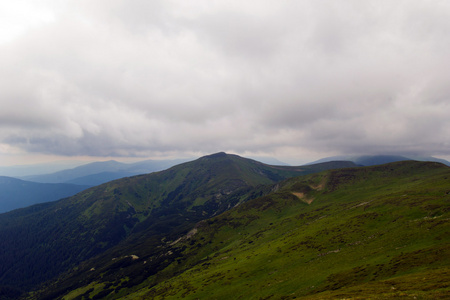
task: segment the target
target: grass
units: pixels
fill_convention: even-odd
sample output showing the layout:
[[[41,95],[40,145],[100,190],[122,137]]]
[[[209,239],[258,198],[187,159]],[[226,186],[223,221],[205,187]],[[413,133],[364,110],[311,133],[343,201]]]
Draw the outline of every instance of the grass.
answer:
[[[142,235],[131,235],[124,242],[98,258],[83,263],[73,277],[69,275],[60,281],[67,287],[66,296],[82,299],[86,291],[94,287],[95,291],[88,296],[109,299],[332,299],[403,298],[430,299],[449,296],[450,238],[449,232],[450,208],[450,169],[442,165],[409,161],[374,167],[335,170],[288,179],[271,186],[258,187],[238,195],[238,206],[215,217],[198,222],[191,234],[186,234],[191,228],[185,228],[176,235],[156,236],[147,234],[152,223],[141,222]],[[233,172],[240,172],[250,181],[256,178],[248,165],[233,164],[233,170],[223,170],[228,176],[223,177],[219,167],[206,171],[201,163],[195,174],[190,174],[191,183],[183,183],[183,167],[177,172],[165,172],[161,181],[149,180],[143,183],[144,177],[131,178],[140,182],[141,191],[121,188],[120,200],[136,193],[141,196],[133,204],[138,212],[143,199],[154,197],[184,201],[183,191],[189,191],[190,202],[194,206],[236,187]],[[111,260],[131,254],[140,256],[135,260]],[[151,193],[159,188],[166,190],[167,194]],[[95,272],[87,272],[93,265],[97,266]],[[152,198],[153,203],[160,204],[158,198]],[[274,171],[269,176],[278,176]],[[246,197],[253,199],[245,202]]]
[[[233,210],[206,222],[190,240],[176,246],[186,248],[183,253],[185,260],[181,263],[174,263],[160,274],[166,278],[163,282],[149,281],[157,284],[144,288],[122,299],[230,299],[290,299],[299,298],[312,299],[417,297],[427,299],[449,296],[449,268],[450,264],[449,215],[450,188],[448,168],[433,168],[425,164],[414,165],[399,163],[389,168],[368,168],[334,172],[298,178],[283,183],[283,187],[275,194],[250,201]],[[311,188],[307,196],[315,199],[309,206],[291,193],[305,193],[305,185],[319,182],[327,180],[322,190]]]

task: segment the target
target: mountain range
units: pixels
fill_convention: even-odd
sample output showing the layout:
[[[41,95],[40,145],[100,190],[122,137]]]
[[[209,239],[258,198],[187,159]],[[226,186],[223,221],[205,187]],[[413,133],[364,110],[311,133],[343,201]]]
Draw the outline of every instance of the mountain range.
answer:
[[[0,182],[0,213],[27,206],[33,204],[56,200],[64,197],[68,197],[73,195],[89,186],[94,186],[121,178],[163,170],[180,163],[187,161],[187,159],[177,159],[173,160],[147,160],[134,163],[122,163],[113,160],[109,161],[95,162],[46,174],[37,174],[18,177],[25,181],[29,181],[26,185],[35,187],[22,189],[18,184],[5,186],[5,181]],[[367,155],[365,156],[338,156],[321,159],[310,164],[334,161],[351,161],[360,166],[368,166],[406,160],[435,161],[443,163],[450,166],[449,162],[442,159],[430,157],[420,157],[385,155]],[[9,172],[4,167],[0,169],[9,174],[15,174],[18,172],[26,172],[28,166],[34,172],[40,168],[51,170],[52,168],[61,167],[62,165],[50,164],[46,168],[42,165],[22,166],[18,166],[10,168]],[[272,165],[287,166],[287,164],[273,158],[267,157],[256,157],[255,160]],[[45,183],[56,183],[71,184],[70,186],[66,185],[61,185],[60,187],[48,185],[42,185],[38,188],[36,184],[31,184],[30,182]],[[54,192],[56,188],[60,192]],[[35,193],[36,189],[40,191]]]
[[[175,159],[171,160],[146,160],[133,163],[123,163],[112,160],[108,161],[93,162],[72,168],[65,169],[46,174],[38,174],[23,176],[16,178],[5,176],[0,181],[0,213],[5,212],[24,207],[34,204],[52,201],[71,196],[89,187],[98,185],[121,178],[164,170],[175,165],[187,161],[187,159]],[[45,169],[50,170],[62,165],[49,164],[46,169],[44,165],[20,166],[10,168],[8,173],[8,168],[1,168],[5,173],[20,174],[16,172],[25,172],[28,167],[34,172],[40,169]],[[287,164],[273,158],[259,157],[256,159],[270,165],[282,165],[287,166]]]
[[[39,174],[24,176],[17,178],[6,176],[0,176],[0,213],[5,212],[35,204],[53,201],[72,196],[85,189],[94,186],[110,181],[126,177],[163,170],[185,161],[184,159],[179,159],[175,160],[147,160],[129,164],[115,161],[97,162],[87,164],[73,168],[62,170],[48,174]],[[24,171],[25,166],[22,166],[21,171]]]
[[[88,188],[88,186],[64,183],[39,183],[26,181],[10,177],[0,176],[0,213],[5,212],[39,203],[54,201],[71,196]]]
[[[352,156],[348,155],[344,155],[342,156],[336,156],[324,158],[310,163],[311,164],[326,162],[331,161],[351,161],[358,165],[363,166],[371,166],[384,164],[393,162],[411,160],[421,161],[425,161],[438,162],[450,166],[450,162],[446,160],[438,158],[426,156],[413,156],[391,155],[356,155]]]
[[[35,182],[46,183],[68,183],[82,185],[94,186],[113,180],[126,177],[163,170],[186,161],[186,159],[176,159],[172,160],[147,160],[134,163],[123,163],[112,160],[108,161],[96,162],[90,163],[73,168],[59,171],[55,173],[26,176],[20,177],[21,179]]]
[[[116,180],[86,190],[72,197],[55,202],[40,204],[0,215],[0,239],[2,243],[2,252],[0,256],[0,284],[17,288],[28,289],[42,283],[90,258],[100,254],[118,245],[125,240],[143,241],[150,244],[159,242],[160,238],[178,235],[199,221],[219,214],[241,203],[269,192],[267,185],[290,177],[338,167],[355,166],[349,162],[333,162],[302,167],[276,167],[224,153],[219,153],[178,165],[163,171]]]
[[[115,180],[86,190],[66,199],[32,206],[0,215],[0,298],[53,299],[227,299],[231,298],[254,299],[326,299],[379,296],[383,298],[400,296],[443,298],[449,295],[449,234],[450,168],[440,163],[430,162],[404,161],[369,167],[357,167],[354,162],[336,161],[297,167],[272,166],[234,155],[217,153],[158,172]]]

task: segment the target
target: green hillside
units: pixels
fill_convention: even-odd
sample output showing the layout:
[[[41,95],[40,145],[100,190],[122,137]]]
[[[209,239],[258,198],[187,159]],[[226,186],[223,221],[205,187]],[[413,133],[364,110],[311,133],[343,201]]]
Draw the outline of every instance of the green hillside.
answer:
[[[84,191],[72,197],[52,203],[42,204],[0,215],[0,240],[2,244],[0,250],[0,292],[3,287],[28,290],[76,266],[83,261],[99,255],[110,249],[113,254],[125,245],[132,245],[144,252],[159,245],[162,238],[168,239],[186,232],[198,221],[217,215],[238,204],[271,192],[264,184],[271,184],[292,176],[316,172],[325,168],[352,166],[351,162],[335,162],[303,167],[274,167],[237,156],[220,153],[176,166],[164,171],[116,180]]]
[[[189,233],[161,241],[158,249],[140,253],[138,248],[122,246],[122,256],[104,256],[101,265],[92,259],[45,291],[35,294],[35,298],[50,297],[56,286],[67,286],[63,299],[287,299],[383,299],[387,298],[414,299],[442,299],[450,297],[450,226],[450,169],[442,164],[407,161],[373,167],[342,169],[288,179],[274,186],[271,193],[251,200],[215,217],[199,222]],[[138,276],[142,279],[133,283]]]

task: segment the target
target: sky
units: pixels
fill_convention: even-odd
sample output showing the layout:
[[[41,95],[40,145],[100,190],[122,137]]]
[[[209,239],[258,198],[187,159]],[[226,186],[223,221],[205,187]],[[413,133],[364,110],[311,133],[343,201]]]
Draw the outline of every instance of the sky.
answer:
[[[191,157],[223,151],[248,156],[270,156],[292,164],[309,162],[326,156],[356,154],[382,154],[427,155],[450,159],[450,1],[392,0],[279,0],[275,1],[195,0],[190,1],[174,0],[41,0],[17,0],[0,2],[0,165],[12,165],[57,160],[85,159],[100,160],[115,158],[122,159]]]

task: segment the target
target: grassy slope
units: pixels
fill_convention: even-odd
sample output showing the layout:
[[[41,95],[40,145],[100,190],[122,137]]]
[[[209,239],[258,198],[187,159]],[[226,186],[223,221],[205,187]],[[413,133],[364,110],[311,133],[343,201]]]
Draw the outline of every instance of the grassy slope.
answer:
[[[450,169],[435,163],[401,162],[375,167],[332,171],[285,181],[277,193],[250,201],[217,217],[199,223],[196,234],[173,245],[167,244],[167,251],[181,251],[182,257],[174,261],[163,271],[153,276],[137,288],[129,290],[117,289],[115,294],[109,294],[108,298],[139,299],[231,299],[276,299],[305,298],[310,299],[361,298],[412,297],[431,299],[449,296],[450,237],[449,233]],[[75,292],[64,299],[72,298],[80,293]],[[141,264],[146,263],[139,259],[134,263]],[[98,288],[91,296],[102,289]],[[302,197],[294,196],[293,192]]]
[[[220,213],[241,202],[267,192],[259,188],[256,195],[253,189],[263,184],[273,183],[284,178],[332,167],[333,163],[302,167],[273,167],[233,155],[219,153],[173,167],[165,171],[117,180],[87,190],[73,197],[45,205],[40,205],[0,215],[0,239],[3,243],[0,249],[0,284],[27,289],[75,267],[81,262],[94,257],[102,263],[112,255],[124,255],[130,248],[138,250],[140,256],[150,249],[155,249],[161,242],[161,238],[170,239],[172,235],[178,235],[192,227],[196,222]],[[54,292],[56,288],[63,290],[72,288],[73,282],[66,286],[60,283],[48,289]],[[101,259],[97,259],[99,255],[110,249],[114,250]],[[55,294],[47,294],[49,300],[58,295],[59,291]],[[340,162],[338,166],[345,166],[352,163]],[[84,274],[79,273],[83,280],[87,280]]]

